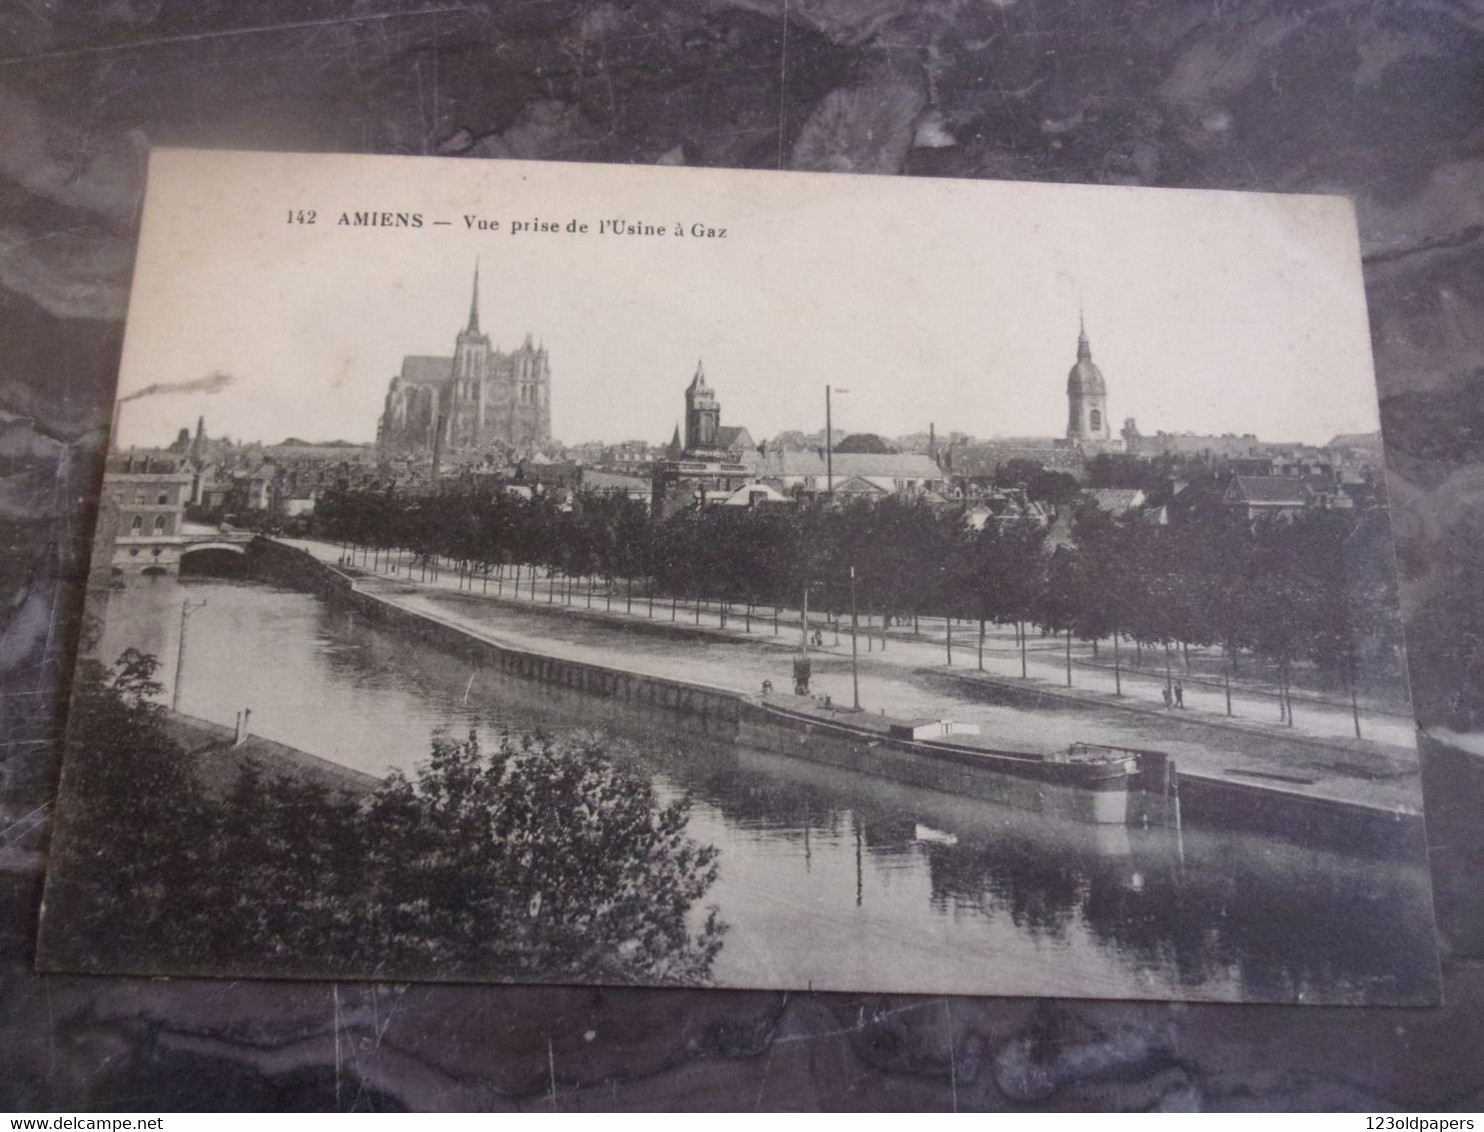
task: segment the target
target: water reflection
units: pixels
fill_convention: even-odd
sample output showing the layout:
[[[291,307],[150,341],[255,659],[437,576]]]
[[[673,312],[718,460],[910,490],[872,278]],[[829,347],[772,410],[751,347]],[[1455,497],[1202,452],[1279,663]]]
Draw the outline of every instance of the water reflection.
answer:
[[[800,762],[696,733],[685,718],[517,680],[381,631],[310,596],[244,583],[136,579],[112,597],[100,655],[114,655],[131,644],[162,656],[162,675],[174,671],[182,597],[208,601],[190,620],[181,709],[222,723],[250,705],[257,732],[375,774],[425,759],[432,728],[482,723],[520,731],[601,729],[623,740],[623,756],[650,776],[662,796],[692,796],[691,837],[719,846],[721,875],[711,894],[730,930],[714,971],[722,984],[992,993],[1397,1002],[1427,997],[1434,973],[1428,892],[1421,869],[1301,848],[1264,838],[1186,831],[1179,845],[1172,833],[1064,823]]]

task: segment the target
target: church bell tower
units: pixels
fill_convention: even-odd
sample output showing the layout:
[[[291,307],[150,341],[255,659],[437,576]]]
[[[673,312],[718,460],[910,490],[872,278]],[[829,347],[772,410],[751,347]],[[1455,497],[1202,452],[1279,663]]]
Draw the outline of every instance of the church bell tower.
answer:
[[[716,446],[719,427],[719,402],[706,382],[702,364],[699,360],[692,382],[686,389],[685,450],[689,452],[712,449]]]
[[[1072,442],[1112,439],[1106,404],[1107,394],[1105,381],[1100,371],[1091,359],[1090,346],[1084,322],[1079,315],[1079,331],[1077,359],[1068,376],[1067,391],[1069,415],[1066,438]]]

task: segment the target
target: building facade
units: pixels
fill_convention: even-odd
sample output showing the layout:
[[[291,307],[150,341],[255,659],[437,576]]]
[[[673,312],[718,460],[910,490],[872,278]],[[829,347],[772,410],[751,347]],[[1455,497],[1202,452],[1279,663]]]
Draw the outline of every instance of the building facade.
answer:
[[[551,379],[548,351],[527,334],[522,345],[508,353],[494,348],[479,322],[479,274],[476,266],[468,323],[457,335],[452,357],[406,355],[400,372],[391,380],[378,430],[378,450],[382,455],[434,454],[455,459],[477,456],[519,457],[539,451],[551,443],[550,405]]]
[[[100,525],[113,532],[112,545],[106,551],[95,546],[95,554],[107,554],[115,571],[124,573],[171,572],[178,568],[183,541],[184,510],[190,496],[193,478],[182,460],[170,457],[112,457],[107,460],[100,506],[107,513]]]
[[[818,452],[770,452],[751,459],[750,465],[757,479],[773,486],[790,497],[876,498],[897,495],[914,496],[946,489],[948,477],[931,457],[920,453],[833,453],[830,459]]]

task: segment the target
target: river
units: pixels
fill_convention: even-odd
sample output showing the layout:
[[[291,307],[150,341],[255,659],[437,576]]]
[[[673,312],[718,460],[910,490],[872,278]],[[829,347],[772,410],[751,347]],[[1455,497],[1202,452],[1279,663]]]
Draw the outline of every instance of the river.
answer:
[[[663,798],[691,797],[690,835],[720,849],[720,877],[708,896],[729,928],[713,972],[720,985],[1130,998],[1401,1003],[1429,1000],[1437,974],[1426,872],[1416,865],[1304,848],[1254,835],[1130,830],[1063,823],[686,735],[672,717],[616,707],[609,701],[500,675],[373,627],[362,618],[310,595],[245,581],[135,577],[110,594],[98,655],[111,659],[130,646],[158,655],[168,699],[177,665],[183,600],[190,599],[179,707],[187,713],[227,724],[249,707],[253,732],[375,775],[416,769],[437,727],[463,732],[604,730]]]

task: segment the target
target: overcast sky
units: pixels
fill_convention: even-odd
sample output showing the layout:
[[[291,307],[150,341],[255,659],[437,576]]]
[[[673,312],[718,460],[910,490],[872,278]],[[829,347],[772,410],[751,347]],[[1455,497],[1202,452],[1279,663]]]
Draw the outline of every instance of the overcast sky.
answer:
[[[835,400],[836,427],[893,435],[936,427],[979,435],[1062,435],[1066,421],[1065,376],[1075,360],[1079,308],[1084,310],[1094,359],[1105,375],[1113,430],[1133,416],[1142,431],[1230,432],[1317,443],[1379,426],[1353,214],[1341,198],[892,178],[428,159],[164,152],[153,156],[119,392],[226,372],[236,379],[224,392],[149,396],[123,407],[121,445],[164,444],[204,414],[209,435],[247,439],[373,440],[388,383],[406,354],[448,355],[467,316],[475,257],[481,262],[481,327],[507,349],[530,333],[551,351],[553,435],[565,441],[669,438],[699,357],[721,402],[723,425],[746,425],[756,438],[823,427],[825,384],[850,390]],[[341,212],[422,213],[423,228],[338,226]],[[511,220],[588,223],[589,234],[510,234]],[[605,218],[665,226],[659,237],[597,235]],[[465,214],[500,222],[496,232],[467,229]],[[725,239],[689,235],[695,224],[726,230]],[[313,209],[315,225],[289,224],[289,213]]]

